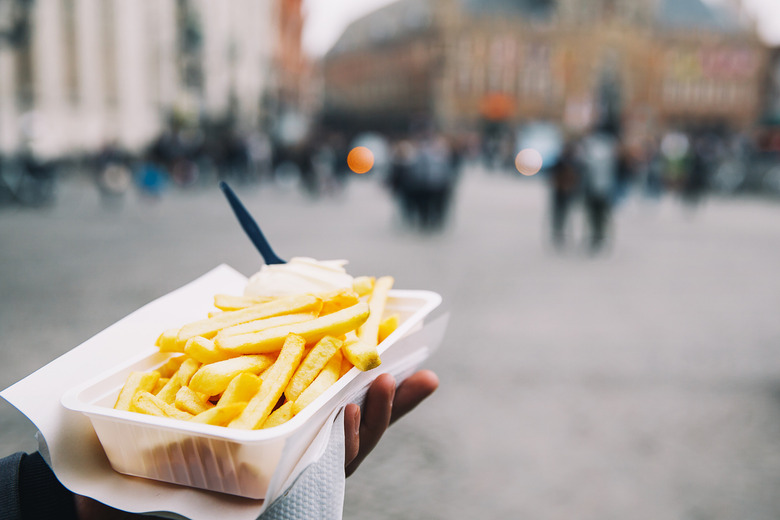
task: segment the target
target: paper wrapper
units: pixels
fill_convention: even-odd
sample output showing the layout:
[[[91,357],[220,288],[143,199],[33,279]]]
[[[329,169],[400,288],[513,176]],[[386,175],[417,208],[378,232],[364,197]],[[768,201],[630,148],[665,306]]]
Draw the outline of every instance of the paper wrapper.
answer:
[[[213,309],[213,294],[242,294],[247,278],[226,265],[221,265],[193,282],[146,305],[4,391],[0,395],[27,416],[38,428],[43,451],[59,480],[74,493],[87,496],[121,510],[139,513],[169,512],[171,517],[181,516],[195,520],[223,517],[239,520],[255,519],[286,490],[305,469],[322,455],[330,437],[334,418],[347,402],[361,402],[369,383],[381,373],[390,372],[400,381],[412,373],[442,340],[446,326],[446,315],[403,337],[382,355],[383,363],[379,368],[357,376],[334,402],[329,416],[308,446],[292,446],[282,454],[269,484],[265,500],[256,500],[120,474],[112,469],[88,418],[81,413],[65,409],[60,401],[64,392],[103,372],[108,372],[138,356],[140,345],[153,345],[160,332],[169,328],[200,319]]]

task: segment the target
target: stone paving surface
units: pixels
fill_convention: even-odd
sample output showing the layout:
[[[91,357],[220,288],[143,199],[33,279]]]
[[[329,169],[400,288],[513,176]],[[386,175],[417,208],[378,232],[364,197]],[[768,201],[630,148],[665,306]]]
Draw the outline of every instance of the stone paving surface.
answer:
[[[415,412],[392,427],[373,454],[347,483],[345,519],[411,519],[496,518],[632,520],[684,519],[765,520],[780,518],[780,287],[780,204],[761,200],[711,200],[694,213],[670,198],[654,204],[632,200],[618,212],[610,253],[591,258],[574,246],[558,255],[545,242],[546,194],[541,180],[471,171],[463,177],[448,227],[442,234],[421,234],[402,228],[387,193],[369,177],[356,179],[341,196],[313,200],[293,189],[268,186],[236,187],[279,254],[348,259],[353,274],[394,274],[398,288],[424,288],[441,292],[452,318],[445,343],[427,364],[441,376],[441,388]],[[103,208],[93,187],[77,178],[61,186],[57,205],[46,210],[0,209],[0,387],[5,388],[142,305],[182,285],[223,262],[249,275],[261,263],[215,187],[169,194],[157,204],[131,195],[120,209]],[[0,446],[3,452],[35,449],[34,427],[4,400],[0,405]]]

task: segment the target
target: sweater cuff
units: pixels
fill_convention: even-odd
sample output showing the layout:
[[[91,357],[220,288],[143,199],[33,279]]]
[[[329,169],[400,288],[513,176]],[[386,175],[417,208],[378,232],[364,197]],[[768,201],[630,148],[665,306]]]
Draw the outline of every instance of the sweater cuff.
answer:
[[[10,520],[21,520],[21,509],[19,493],[19,470],[22,458],[26,454],[18,452],[0,459],[0,512],[3,512],[3,518]]]
[[[17,454],[13,456],[22,455],[18,459],[18,476],[16,480],[16,494],[18,498],[17,507],[21,513],[20,519],[52,519],[73,520],[77,519],[73,494],[60,483],[40,453],[36,452],[30,455],[24,454]]]

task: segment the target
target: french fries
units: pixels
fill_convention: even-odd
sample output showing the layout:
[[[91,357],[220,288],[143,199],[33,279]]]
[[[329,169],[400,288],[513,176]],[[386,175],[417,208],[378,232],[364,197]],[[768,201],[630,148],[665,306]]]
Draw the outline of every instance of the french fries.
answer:
[[[237,310],[252,306],[261,303],[265,303],[271,300],[271,298],[254,296],[238,296],[222,294],[218,294],[214,296],[214,307],[223,311],[230,311]]]
[[[118,396],[114,408],[120,410],[130,410],[133,397],[137,392],[144,391],[148,392],[152,390],[159,379],[159,372],[153,372],[147,373],[141,372],[131,372]]]
[[[262,379],[255,375],[247,372],[243,372],[235,377],[231,381],[226,389],[222,394],[217,403],[219,407],[242,402],[246,403],[258,392],[262,383]]]
[[[343,342],[330,336],[326,336],[315,345],[298,368],[284,391],[285,396],[287,400],[294,401],[311,383],[330,360],[341,348]]]
[[[380,365],[377,346],[400,325],[398,314],[384,315],[393,277],[356,277],[352,287],[326,293],[304,294],[273,298],[219,294],[214,296],[215,311],[207,318],[163,331],[155,343],[160,351],[172,356],[155,370],[130,373],[116,398],[115,409],[216,426],[244,429],[266,429],[285,424],[354,367],[364,371]]]
[[[205,365],[194,374],[189,384],[194,391],[211,396],[221,394],[227,387],[234,377],[243,372],[249,372],[258,375],[274,364],[274,356],[268,355],[245,355]]]
[[[214,363],[228,359],[230,356],[228,353],[216,348],[213,341],[199,336],[188,339],[183,350],[188,356],[204,364]]]
[[[181,365],[174,375],[173,374],[165,385],[155,395],[166,403],[171,404],[175,402],[175,396],[180,388],[188,384],[191,378],[200,366],[200,362],[191,358],[187,358]]]
[[[299,335],[291,333],[286,337],[278,358],[264,380],[257,394],[248,402],[246,407],[238,417],[230,423],[229,427],[244,429],[258,429],[270,414],[281,396],[290,379],[297,368],[302,358],[306,343],[305,339]]]
[[[205,411],[191,418],[189,422],[221,426],[225,426],[243,411],[247,403],[245,402],[229,403],[223,406],[216,406]]]
[[[378,343],[382,343],[388,336],[398,328],[400,322],[400,318],[399,314],[392,314],[382,321],[383,322],[379,325],[378,334]]]
[[[229,336],[244,334],[249,334],[280,326],[312,320],[319,315],[315,312],[310,313],[298,313],[256,320],[249,322],[225,328],[219,331],[217,335],[220,339]]]
[[[203,395],[196,392],[187,386],[182,386],[176,394],[174,405],[181,410],[196,415],[208,410],[215,406],[208,401],[208,396]]]
[[[202,320],[186,325],[179,330],[176,342],[183,347],[187,340],[196,336],[202,336],[206,338],[213,338],[221,329],[259,319],[282,315],[312,311],[320,312],[322,301],[313,295],[297,295],[258,304],[239,310],[222,313],[214,317]]]
[[[358,293],[353,290],[347,289],[342,289],[332,292],[319,295],[323,303],[320,315],[326,315],[354,305],[359,302],[360,297]]]
[[[223,337],[217,336],[215,343],[218,348],[232,353],[247,354],[254,354],[278,351],[284,342],[288,334],[292,333],[302,336],[307,343],[315,343],[327,335],[339,336],[354,329],[362,324],[369,316],[369,305],[362,301],[350,307],[309,321],[275,327],[260,332]]]
[[[344,346],[343,352],[352,364],[364,372],[380,365],[381,361],[377,350],[379,330],[388,294],[394,282],[393,277],[385,276],[376,280],[368,303],[370,311],[369,316],[357,330],[358,341],[348,341]]]
[[[320,374],[306,388],[293,403],[292,408],[293,414],[296,414],[309,404],[337,381],[340,376],[340,372],[342,360],[342,355],[340,352],[331,358]]]

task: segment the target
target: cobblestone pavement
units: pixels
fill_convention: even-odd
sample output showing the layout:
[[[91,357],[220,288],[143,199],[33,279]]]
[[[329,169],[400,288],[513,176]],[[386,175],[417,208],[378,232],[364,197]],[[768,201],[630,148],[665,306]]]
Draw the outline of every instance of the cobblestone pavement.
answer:
[[[540,180],[470,171],[461,182],[448,228],[441,234],[423,235],[402,228],[385,191],[369,178],[359,178],[340,196],[312,200],[292,189],[253,186],[238,189],[280,255],[349,259],[353,274],[394,274],[397,287],[440,291],[452,316],[447,339],[428,364],[441,376],[441,388],[420,409],[391,428],[381,444],[348,483],[344,518],[365,520],[483,518],[636,520],[681,519],[765,520],[780,518],[780,227],[780,204],[755,200],[711,200],[694,213],[670,199],[655,203],[628,202],[618,213],[610,253],[590,258],[575,247],[555,255],[545,242],[546,194]],[[75,180],[61,187],[57,206],[46,210],[0,210],[0,388],[8,386],[145,303],[225,262],[250,275],[260,263],[216,188],[170,194],[158,204],[131,196],[120,209],[103,208],[92,186]],[[35,449],[32,426],[6,402],[0,403],[0,444],[4,452]]]

